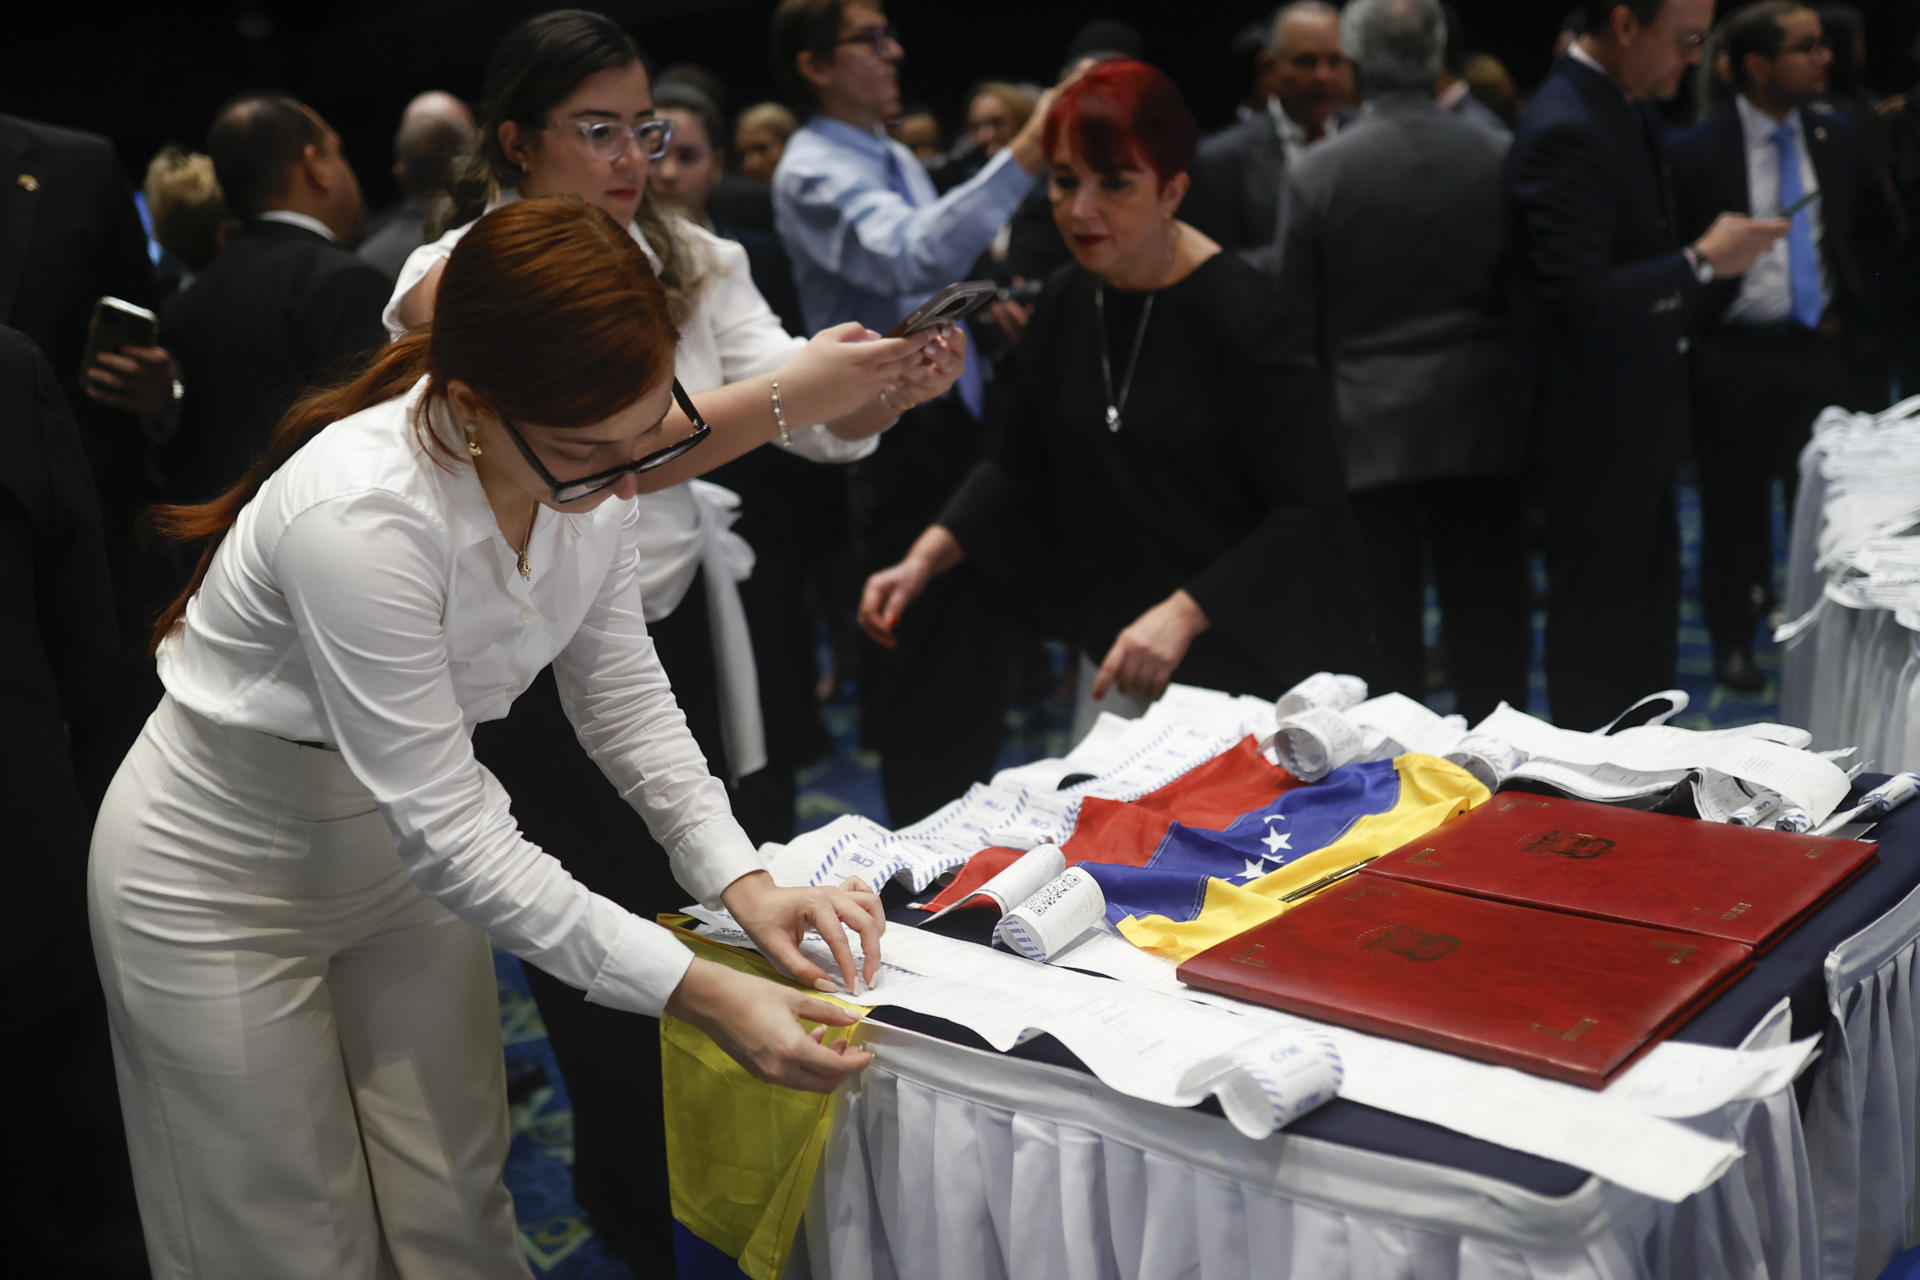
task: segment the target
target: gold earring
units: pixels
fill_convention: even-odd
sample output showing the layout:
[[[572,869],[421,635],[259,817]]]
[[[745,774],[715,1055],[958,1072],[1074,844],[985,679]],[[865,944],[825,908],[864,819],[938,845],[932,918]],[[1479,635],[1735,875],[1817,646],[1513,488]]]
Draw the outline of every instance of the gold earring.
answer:
[[[468,449],[471,456],[478,457],[483,455],[483,449],[474,437],[476,429],[476,425],[470,422],[464,428],[468,438]]]

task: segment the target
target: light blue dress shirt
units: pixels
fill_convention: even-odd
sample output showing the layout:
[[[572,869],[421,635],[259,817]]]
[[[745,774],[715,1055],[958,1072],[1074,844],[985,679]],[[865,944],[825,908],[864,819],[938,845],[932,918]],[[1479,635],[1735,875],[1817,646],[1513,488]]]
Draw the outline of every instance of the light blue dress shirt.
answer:
[[[914,154],[878,129],[867,131],[829,117],[815,116],[790,138],[773,179],[774,226],[790,258],[804,318],[812,331],[851,320],[884,333],[940,288],[965,276],[1001,227],[1009,221],[1035,182],[1004,150],[971,179],[941,197]],[[980,363],[971,350],[958,389],[969,410],[979,416],[983,389]]]

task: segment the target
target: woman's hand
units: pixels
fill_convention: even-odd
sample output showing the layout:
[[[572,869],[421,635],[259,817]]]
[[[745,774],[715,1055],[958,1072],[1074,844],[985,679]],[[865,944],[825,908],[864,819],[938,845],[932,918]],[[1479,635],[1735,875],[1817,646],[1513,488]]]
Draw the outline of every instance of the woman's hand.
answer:
[[[1093,699],[1102,699],[1110,686],[1149,700],[1158,699],[1193,641],[1211,625],[1204,612],[1186,591],[1180,590],[1144,613],[1120,633],[1102,663],[1092,689]]]
[[[737,878],[721,895],[727,910],[753,940],[760,952],[786,974],[826,992],[836,990],[832,978],[798,949],[808,931],[817,931],[832,952],[847,992],[856,992],[856,966],[841,923],[853,928],[861,938],[864,955],[863,978],[871,983],[880,966],[880,936],[886,925],[878,894],[856,877],[837,887],[786,888],[776,885],[768,873],[761,871]]]
[[[700,1029],[757,1079],[776,1085],[830,1093],[840,1082],[872,1062],[872,1053],[843,1042],[831,1048],[821,1042],[827,1026],[849,1026],[859,1021],[858,1013],[696,956],[667,1003],[665,1012]],[[810,1034],[801,1027],[800,1019],[822,1024]]]
[[[857,614],[859,624],[867,636],[882,647],[893,648],[898,643],[892,632],[908,605],[924,591],[933,574],[912,555],[890,567],[876,572],[866,580]]]
[[[923,358],[887,390],[886,403],[896,411],[902,411],[945,393],[957,382],[964,369],[968,344],[967,332],[959,325],[947,325],[934,332],[934,343],[928,347]]]
[[[938,346],[938,339],[924,334],[902,339],[882,338],[857,323],[851,322],[824,329],[776,371],[787,421],[794,427],[835,420],[850,415],[875,400],[883,388],[904,381]]]

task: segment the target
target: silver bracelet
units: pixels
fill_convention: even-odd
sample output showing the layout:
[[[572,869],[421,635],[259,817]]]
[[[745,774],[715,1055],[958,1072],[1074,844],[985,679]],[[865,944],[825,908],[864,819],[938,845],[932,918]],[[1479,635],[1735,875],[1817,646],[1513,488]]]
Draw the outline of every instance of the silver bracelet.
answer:
[[[784,409],[778,379],[773,379],[771,386],[771,403],[781,445],[791,451],[794,447],[794,443]]]

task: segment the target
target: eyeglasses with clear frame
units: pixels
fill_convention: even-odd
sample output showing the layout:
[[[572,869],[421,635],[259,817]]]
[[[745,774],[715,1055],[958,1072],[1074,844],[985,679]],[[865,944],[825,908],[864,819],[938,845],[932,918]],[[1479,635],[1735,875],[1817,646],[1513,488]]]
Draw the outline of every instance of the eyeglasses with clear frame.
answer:
[[[889,41],[898,47],[900,41],[896,30],[890,26],[882,26],[865,28],[852,35],[839,38],[834,42],[836,47],[849,44],[866,43],[871,46],[876,57],[884,57]]]
[[[600,160],[615,160],[624,154],[630,140],[647,160],[658,160],[665,156],[670,146],[673,134],[673,121],[663,118],[652,118],[627,124],[604,120],[549,121],[547,128],[574,132],[582,139],[589,153]]]
[[[573,503],[612,486],[627,476],[646,472],[676,460],[697,446],[711,434],[711,428],[698,412],[676,378],[672,384],[673,398],[693,425],[693,431],[683,439],[629,463],[574,480],[563,480],[553,475],[520,432],[504,415],[500,416],[501,425],[536,474],[549,488],[554,505]]]

